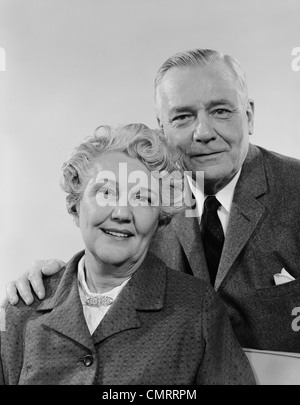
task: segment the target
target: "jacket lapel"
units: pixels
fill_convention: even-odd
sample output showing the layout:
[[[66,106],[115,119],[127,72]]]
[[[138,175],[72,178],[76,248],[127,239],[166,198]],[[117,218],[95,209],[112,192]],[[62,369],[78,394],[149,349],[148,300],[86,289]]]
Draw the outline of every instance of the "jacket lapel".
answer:
[[[215,289],[217,291],[234,262],[246,244],[259,222],[265,211],[264,205],[260,202],[258,198],[267,192],[267,184],[262,155],[256,146],[250,145],[248,154],[243,166],[240,178],[237,184],[232,205],[228,227],[218,272],[215,283]]]
[[[135,272],[130,280],[121,292],[113,305],[108,311],[93,335],[94,344],[100,343],[103,340],[111,336],[126,330],[140,327],[140,323],[137,310],[150,311],[158,311],[163,307],[166,284],[166,267],[157,257],[149,252],[139,269]]]
[[[43,324],[48,327],[92,350],[94,349],[93,344],[84,316],[78,289],[77,278],[77,265],[84,252],[80,252],[71,259],[71,260],[67,265],[63,275],[59,282],[59,283],[54,294],[40,304],[36,311],[46,311]]]
[[[209,281],[209,274],[207,268],[206,260],[201,237],[200,228],[198,221],[198,217],[186,217],[184,212],[179,215],[175,216],[172,222],[176,232],[178,238],[181,244],[193,273],[197,277]]]
[[[141,266],[133,275],[131,279],[118,296],[114,304],[109,310],[94,333],[92,337],[91,336],[86,323],[78,290],[77,277],[77,265],[84,252],[80,252],[79,254],[75,255],[67,265],[63,275],[53,286],[54,294],[42,302],[36,310],[45,312],[43,324],[48,327],[92,350],[95,344],[117,333],[140,326],[137,310],[145,310],[158,311],[163,307],[166,284],[166,265],[154,255],[149,252]]]

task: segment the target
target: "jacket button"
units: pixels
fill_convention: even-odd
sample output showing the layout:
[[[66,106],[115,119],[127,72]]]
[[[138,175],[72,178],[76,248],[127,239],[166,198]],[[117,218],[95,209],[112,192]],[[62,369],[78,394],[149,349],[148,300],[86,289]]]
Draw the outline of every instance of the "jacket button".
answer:
[[[86,367],[90,367],[93,363],[93,356],[89,355],[87,355],[83,358],[83,362]]]

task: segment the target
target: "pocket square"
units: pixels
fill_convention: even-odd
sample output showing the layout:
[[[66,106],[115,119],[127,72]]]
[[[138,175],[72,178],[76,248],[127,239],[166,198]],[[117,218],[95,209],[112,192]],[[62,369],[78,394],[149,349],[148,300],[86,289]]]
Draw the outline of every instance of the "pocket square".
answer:
[[[276,273],[274,276],[274,280],[276,285],[278,285],[293,281],[296,279],[292,276],[283,268],[281,271],[281,273]]]

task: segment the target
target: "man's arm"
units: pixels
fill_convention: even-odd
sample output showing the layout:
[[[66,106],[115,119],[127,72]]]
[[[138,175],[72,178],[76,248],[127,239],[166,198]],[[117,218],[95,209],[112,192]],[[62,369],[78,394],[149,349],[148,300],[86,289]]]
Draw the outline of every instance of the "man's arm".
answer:
[[[33,300],[33,292],[37,295],[39,299],[43,299],[45,296],[45,291],[43,281],[43,276],[50,276],[56,273],[61,270],[61,268],[65,266],[65,262],[61,260],[55,259],[50,260],[39,260],[35,261],[30,269],[25,272],[16,280],[9,282],[6,287],[6,298],[0,302],[0,307],[5,308],[8,301],[13,305],[17,304],[19,300],[19,295],[23,300],[28,305],[32,304]]]

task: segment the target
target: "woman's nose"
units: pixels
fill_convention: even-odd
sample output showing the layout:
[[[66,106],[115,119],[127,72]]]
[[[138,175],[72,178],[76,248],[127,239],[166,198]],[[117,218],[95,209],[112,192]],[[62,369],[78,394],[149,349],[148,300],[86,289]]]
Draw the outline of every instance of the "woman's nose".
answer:
[[[125,205],[116,205],[112,211],[111,215],[112,219],[121,221],[125,221],[128,222],[132,220],[132,213],[130,205],[128,203]]]

